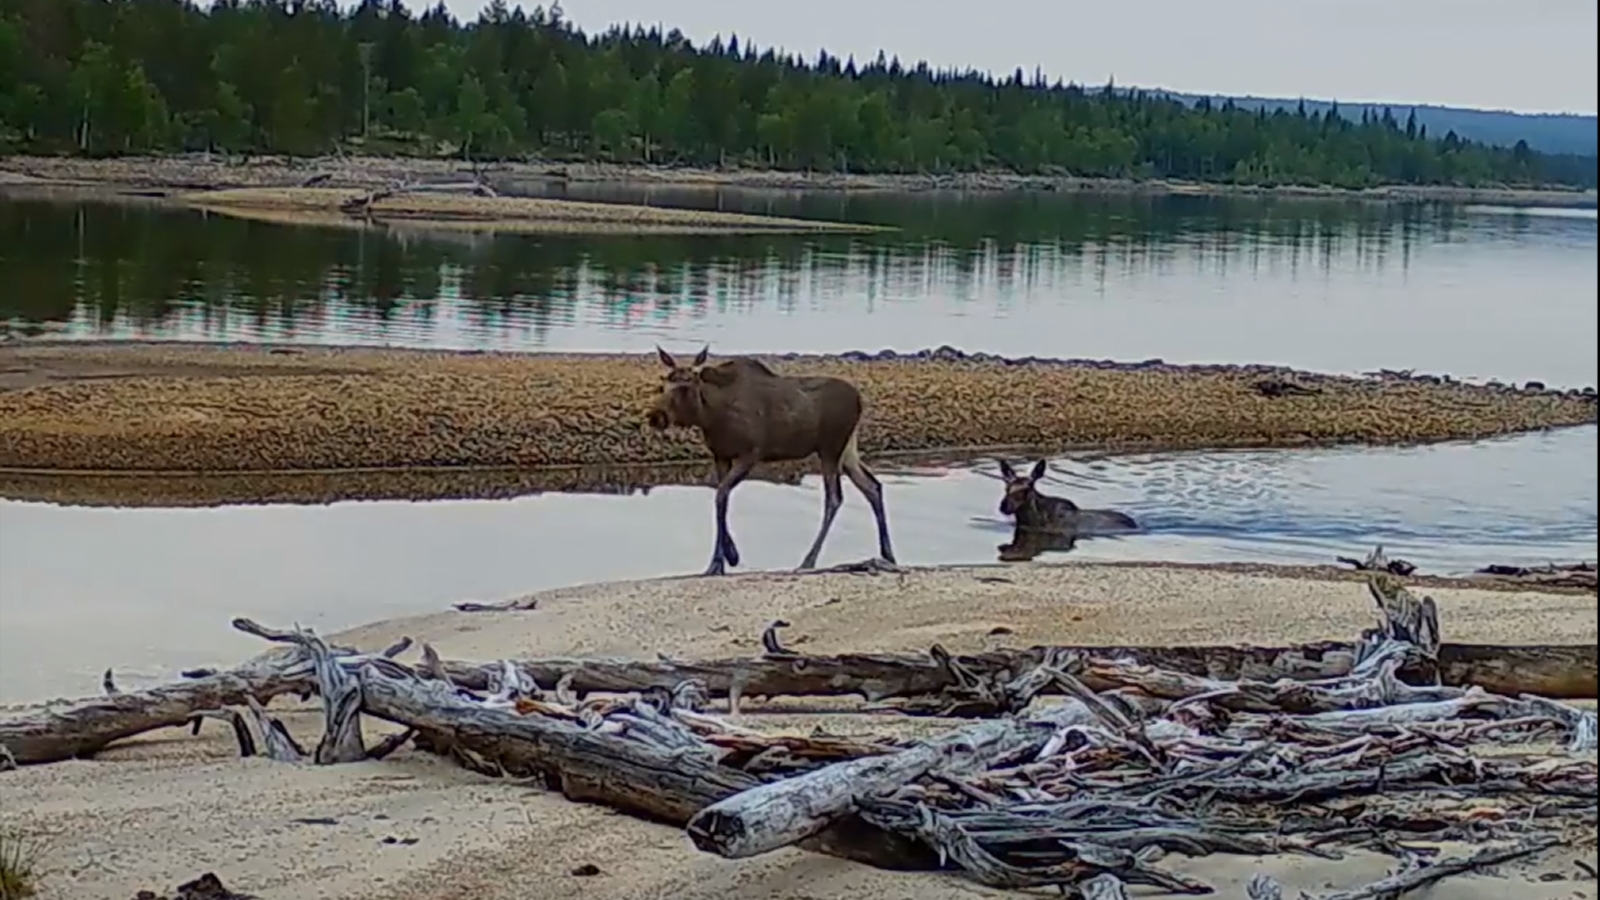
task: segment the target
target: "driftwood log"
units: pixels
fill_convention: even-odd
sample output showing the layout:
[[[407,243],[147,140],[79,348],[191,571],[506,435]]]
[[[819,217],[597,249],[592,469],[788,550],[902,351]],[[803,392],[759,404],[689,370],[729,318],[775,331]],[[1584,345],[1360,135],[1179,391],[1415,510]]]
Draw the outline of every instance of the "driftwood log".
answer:
[[[874,701],[890,698],[933,698],[941,705],[957,681],[933,655],[886,653],[735,658],[706,661],[549,658],[517,660],[519,671],[539,685],[565,684],[578,696],[666,690],[687,682],[699,682],[711,698],[860,695]],[[0,760],[7,751],[19,766],[90,756],[114,742],[160,728],[184,726],[206,712],[246,705],[246,695],[263,704],[283,694],[310,694],[314,689],[314,670],[307,662],[285,671],[266,658],[226,672],[199,671],[185,681],[144,690],[121,692],[0,720]],[[1274,648],[1240,646],[1035,648],[953,656],[955,664],[999,682],[1036,669],[1054,654],[1071,653],[1095,663],[1077,676],[1093,690],[1151,686],[1150,673],[1227,681],[1323,681],[1348,675],[1355,663],[1357,644],[1331,641]],[[1598,647],[1591,645],[1488,645],[1443,643],[1438,648],[1438,675],[1445,686],[1475,686],[1507,697],[1528,694],[1563,700],[1596,698]],[[443,671],[460,687],[485,691],[500,666],[443,660]],[[968,705],[949,714],[986,714]],[[1041,689],[1043,696],[1060,692],[1052,682]]]
[[[396,181],[384,188],[371,190],[364,194],[349,199],[340,204],[340,211],[350,216],[370,217],[372,206],[380,201],[410,193],[423,193],[464,194],[481,197],[498,197],[498,193],[488,184],[477,180],[467,182],[431,183],[416,183]]]
[[[1380,543],[1363,559],[1339,556],[1335,558],[1337,562],[1350,566],[1359,571],[1381,571],[1402,577],[1413,574],[1416,570],[1415,564],[1403,559],[1389,559]]]
[[[811,773],[758,787],[702,809],[690,820],[687,831],[697,847],[730,858],[744,858],[797,843],[853,812],[859,797],[895,789],[938,768],[944,775],[986,770],[1002,759],[1038,751],[1061,729],[1094,723],[1101,714],[1090,697],[1054,705],[1024,718],[1009,718],[951,732],[894,754],[838,763]]]
[[[248,706],[250,702],[264,704],[283,694],[311,695],[316,689],[317,670],[313,661],[296,654],[267,654],[230,671],[204,674],[181,682],[137,691],[117,691],[108,670],[104,679],[107,695],[60,706],[53,706],[0,720],[0,743],[17,765],[40,764],[90,756],[116,741],[166,727],[192,726],[198,731],[197,718],[229,707]],[[235,628],[258,636],[281,635],[246,619],[235,619]],[[411,647],[412,642],[406,638],[376,655],[393,658]],[[371,658],[349,648],[335,648],[348,663]]]
[[[474,768],[491,768],[508,775],[541,778],[547,787],[574,801],[596,803],[652,821],[682,827],[697,810],[765,783],[766,778],[719,763],[714,745],[675,745],[650,739],[626,740],[604,725],[592,728],[539,715],[520,715],[514,708],[493,709],[463,698],[442,682],[395,678],[369,665],[360,674],[365,712],[418,731],[420,743],[434,750],[468,755]],[[837,827],[802,844],[807,849],[890,869],[935,869],[933,850],[905,837],[883,833],[857,819],[840,822]]]
[[[1435,753],[1438,740],[1462,740],[1461,714],[1484,713],[1507,729],[1560,728],[1574,750],[1591,751],[1595,742],[1594,714],[1539,699],[1494,697],[1476,689],[1402,682],[1400,671],[1432,668],[1439,651],[1437,609],[1431,598],[1413,596],[1390,574],[1379,570],[1368,581],[1381,623],[1361,636],[1349,676],[1328,681],[1290,684],[1230,683],[1169,673],[1131,679],[1163,717],[1146,721],[1138,704],[1112,702],[1060,667],[1084,666],[1081,657],[1059,653],[1042,665],[1073,700],[1049,713],[975,726],[885,757],[843,762],[782,782],[764,785],[705,808],[691,819],[687,831],[698,849],[740,859],[786,846],[857,812],[888,832],[913,835],[985,885],[1007,888],[1076,884],[1100,896],[1117,897],[1123,884],[1147,884],[1171,892],[1210,893],[1209,887],[1152,866],[1139,853],[1150,847],[1187,852],[1316,852],[1313,843],[1271,837],[1281,830],[1264,821],[1183,819],[1156,798],[1233,804],[1235,808],[1438,785],[1449,787],[1487,780],[1584,800],[1580,814],[1592,822],[1594,765],[1580,763],[1568,771],[1572,780],[1542,781],[1529,770],[1499,770],[1504,763]],[[1141,778],[1120,769],[1103,781],[1071,760],[1063,769],[1045,761],[1065,750],[1102,756],[1113,749],[1153,771]],[[945,783],[957,775],[957,809],[942,810],[914,780],[933,775]],[[1061,790],[1040,790],[1047,770],[1062,781]],[[1066,796],[1086,807],[1074,817],[1056,798]],[[1317,713],[1284,719],[1284,705]],[[1224,710],[1243,708],[1267,714],[1234,716]],[[1105,681],[1130,681],[1115,672],[1100,671]],[[1052,736],[1029,728],[1055,725]],[[973,767],[987,770],[976,778],[964,777]],[[1386,883],[1372,897],[1395,891]],[[1080,820],[1093,811],[1101,823]]]
[[[869,700],[936,695],[955,684],[949,671],[928,655],[901,653],[854,653],[850,654],[742,657],[699,661],[666,659],[542,658],[517,660],[518,667],[543,686],[569,677],[576,693],[625,693],[672,686],[689,679],[699,679],[713,698],[859,695]],[[1038,647],[954,656],[956,662],[981,676],[1010,678],[1038,667],[1051,654],[1065,650],[1100,659],[1123,660],[1168,671],[1223,680],[1314,680],[1346,676],[1354,665],[1356,645],[1350,642],[1327,641],[1278,647],[1226,646],[1128,647]],[[1600,649],[1593,645],[1513,645],[1441,643],[1437,661],[1439,678],[1446,686],[1473,686],[1508,695],[1528,693],[1558,699],[1596,699],[1600,694]],[[484,689],[488,676],[480,664],[445,661],[450,677],[470,689]],[[1085,683],[1107,690],[1115,685],[1096,683],[1092,674]]]
[[[1489,565],[1477,570],[1477,574],[1502,579],[1526,583],[1532,587],[1551,586],[1587,588],[1593,591],[1597,586],[1597,566],[1590,561],[1570,564],[1551,564],[1540,567],[1529,567],[1505,565]]]

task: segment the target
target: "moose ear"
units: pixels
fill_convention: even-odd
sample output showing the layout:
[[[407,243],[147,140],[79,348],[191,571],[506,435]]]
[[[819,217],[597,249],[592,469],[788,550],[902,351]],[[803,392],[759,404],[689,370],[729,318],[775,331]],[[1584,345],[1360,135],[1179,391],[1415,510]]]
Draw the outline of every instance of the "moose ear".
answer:
[[[706,344],[700,352],[694,357],[692,365],[696,367],[703,366],[707,361],[709,353],[709,344]]]
[[[663,365],[669,368],[678,368],[675,359],[666,351],[656,344],[656,349],[659,359]]]
[[[1047,474],[1047,461],[1041,458],[1034,466],[1030,473],[1030,478],[1035,481],[1040,480]]]
[[[998,460],[1000,474],[1009,481],[1016,479],[1016,472],[1009,462],[1003,459]]]

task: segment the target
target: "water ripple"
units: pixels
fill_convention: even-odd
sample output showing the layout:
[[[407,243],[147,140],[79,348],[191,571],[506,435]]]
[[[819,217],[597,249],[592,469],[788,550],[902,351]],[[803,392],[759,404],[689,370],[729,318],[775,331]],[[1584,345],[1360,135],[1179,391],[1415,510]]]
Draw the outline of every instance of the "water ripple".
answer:
[[[1321,556],[1353,552],[1376,539],[1401,547],[1452,570],[1474,568],[1496,554],[1522,559],[1594,557],[1597,528],[1596,428],[1588,427],[1503,440],[1402,449],[1346,449],[1143,455],[1090,461],[1054,460],[1046,492],[1072,497],[1079,505],[1120,509],[1133,515],[1152,534],[1239,542],[1260,548],[1252,555],[1279,557],[1274,548],[1286,544],[1296,547],[1295,559],[1309,546],[1321,547]],[[1011,526],[989,510],[970,516],[972,526],[998,533]]]

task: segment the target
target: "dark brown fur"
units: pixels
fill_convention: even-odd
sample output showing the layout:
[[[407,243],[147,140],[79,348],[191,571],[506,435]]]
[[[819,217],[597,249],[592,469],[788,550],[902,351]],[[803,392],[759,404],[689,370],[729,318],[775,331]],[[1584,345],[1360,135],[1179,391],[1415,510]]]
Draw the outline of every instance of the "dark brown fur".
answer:
[[[1136,521],[1125,514],[1110,510],[1083,510],[1069,499],[1049,496],[1038,491],[1037,485],[1047,472],[1047,461],[1039,460],[1028,474],[1020,476],[1008,462],[1001,460],[998,465],[1005,482],[1005,493],[999,506],[1000,513],[1016,518],[1012,542],[999,548],[1002,560],[1030,559],[1044,551],[1072,551],[1078,538],[1111,533],[1120,533],[1139,530]]]
[[[857,388],[847,380],[826,376],[783,376],[753,357],[734,357],[714,365],[706,365],[709,347],[702,349],[687,367],[657,346],[658,358],[667,369],[660,398],[647,416],[649,426],[659,429],[675,426],[698,428],[714,461],[716,480],[716,539],[713,556],[704,574],[718,574],[739,563],[739,553],[725,523],[729,494],[759,463],[803,460],[815,453],[819,460],[824,482],[824,509],[819,532],[799,568],[813,568],[843,499],[841,473],[846,474],[871,505],[877,524],[880,557],[894,563],[880,483],[860,459],[855,436],[865,406]]]

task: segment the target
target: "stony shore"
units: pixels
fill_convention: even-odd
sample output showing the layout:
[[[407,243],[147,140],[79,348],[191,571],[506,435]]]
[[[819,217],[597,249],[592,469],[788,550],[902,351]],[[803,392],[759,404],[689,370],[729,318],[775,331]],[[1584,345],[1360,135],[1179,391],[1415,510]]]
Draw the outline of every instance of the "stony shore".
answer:
[[[519,354],[239,345],[17,341],[0,347],[0,467],[11,472],[298,473],[405,468],[651,466],[705,459],[705,450],[690,431],[653,432],[642,420],[658,389],[660,366],[652,355]],[[782,371],[838,374],[859,384],[869,405],[860,445],[871,456],[1012,447],[1118,450],[1420,443],[1491,436],[1596,422],[1595,392],[1463,383],[1429,376],[1342,377],[1255,366],[1182,366],[1150,362],[1010,360],[944,348],[915,355],[768,356]]]
[[[210,723],[198,738],[178,728],[134,738],[91,759],[23,768],[0,777],[0,824],[38,837],[42,899],[121,900],[215,872],[226,886],[268,900],[317,896],[333,900],[640,900],[764,900],[772,898],[923,900],[1017,897],[948,875],[887,872],[791,848],[738,862],[695,851],[678,828],[654,825],[512,779],[486,779],[410,747],[380,761],[317,768],[239,758],[229,729]],[[936,641],[956,653],[1034,645],[1277,644],[1344,637],[1371,623],[1372,603],[1361,583],[1189,568],[1024,565],[911,571],[902,576],[753,573],[718,579],[667,579],[582,586],[540,593],[523,612],[437,613],[373,623],[330,636],[340,643],[376,649],[403,635],[433,645],[444,657],[472,659],[565,655],[700,658],[758,653],[761,628],[781,617],[791,643],[809,653],[924,651]],[[1451,640],[1488,643],[1592,642],[1597,634],[1593,598],[1444,587],[1428,590],[1446,611]],[[1304,856],[1169,855],[1162,863],[1215,885],[1219,896],[1240,897],[1252,872],[1267,872],[1292,893],[1356,888],[1382,877],[1393,860],[1363,851],[1331,861]],[[1584,877],[1574,860],[1593,856],[1593,842],[1575,835],[1577,843],[1489,873],[1452,878],[1439,895],[1464,900],[1569,898]],[[860,715],[813,703],[804,712],[780,705],[747,711],[740,724],[769,732],[805,734],[818,727],[840,736],[933,734],[957,724],[949,720]],[[319,734],[321,713],[287,698],[272,705],[303,742]],[[272,624],[271,610],[239,610]],[[1448,844],[1446,857],[1471,850]],[[206,633],[230,634],[222,621]],[[387,729],[372,721],[369,736]]]
[[[235,164],[198,154],[168,157],[133,157],[99,160],[58,157],[12,156],[0,160],[0,189],[8,183],[97,185],[125,189],[205,190],[295,186],[316,175],[328,175],[333,185],[355,188],[383,187],[397,181],[435,181],[482,177],[506,193],[535,186],[593,183],[625,183],[660,186],[778,190],[1006,191],[1025,190],[1332,198],[1380,201],[1433,201],[1501,205],[1531,205],[1596,208],[1596,191],[1402,185],[1358,191],[1312,186],[1263,187],[1156,180],[1141,181],[989,172],[936,175],[851,174],[760,170],[720,170],[593,163],[501,163],[471,166],[456,160],[358,157],[287,158],[256,156]]]

